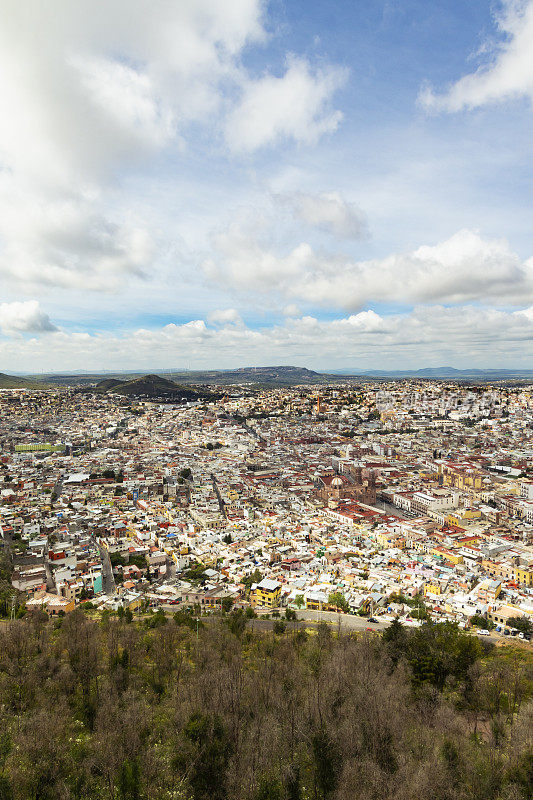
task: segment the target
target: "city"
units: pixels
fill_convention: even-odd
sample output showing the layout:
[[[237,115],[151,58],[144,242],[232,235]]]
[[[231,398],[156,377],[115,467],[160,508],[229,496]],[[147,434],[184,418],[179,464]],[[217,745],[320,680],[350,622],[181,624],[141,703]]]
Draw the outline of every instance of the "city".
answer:
[[[533,628],[533,394],[530,385],[470,385],[410,380],[251,390],[249,386],[227,386],[220,400],[175,403],[75,390],[4,390],[0,396],[2,456],[1,536],[13,563],[12,594],[3,592],[9,612],[38,607],[55,616],[86,604],[101,610],[193,609],[201,615],[236,608],[251,609],[262,618],[294,611],[304,620],[338,620],[341,613],[345,627],[381,629],[395,618],[412,627],[427,619],[450,622],[494,639],[513,636],[526,642]]]
[[[533,0],[48,0],[0,0],[0,800],[533,800],[533,228]]]

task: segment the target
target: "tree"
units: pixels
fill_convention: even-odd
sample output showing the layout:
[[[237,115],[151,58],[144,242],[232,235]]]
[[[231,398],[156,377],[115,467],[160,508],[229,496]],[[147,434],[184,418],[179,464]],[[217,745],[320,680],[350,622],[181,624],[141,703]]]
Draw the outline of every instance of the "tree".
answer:
[[[213,716],[202,712],[195,712],[189,718],[183,730],[185,748],[176,755],[175,763],[179,770],[188,774],[189,782],[192,789],[194,800],[222,800],[226,797],[225,786],[225,772],[232,748],[221,719],[217,714]]]
[[[305,600],[304,595],[300,594],[299,594],[295,596],[295,598],[294,602],[298,609],[301,609],[305,604]]]
[[[237,638],[241,638],[246,626],[247,618],[242,609],[234,609],[229,615],[227,619],[227,623],[230,630]]]
[[[282,635],[286,630],[286,623],[279,619],[274,621],[273,626],[273,630],[274,634],[278,635]]]
[[[341,592],[337,591],[330,594],[328,598],[328,605],[333,606],[337,609],[340,609],[342,612],[347,613],[349,612],[349,605],[345,597]]]
[[[518,630],[527,635],[533,635],[533,624],[527,617],[523,616],[516,616],[508,618],[507,622],[507,626]]]
[[[472,626],[477,627],[488,630],[492,630],[495,626],[494,623],[481,615],[475,613],[470,620]]]
[[[233,599],[230,597],[224,597],[222,600],[222,610],[227,613],[229,613],[230,612],[233,605]]]

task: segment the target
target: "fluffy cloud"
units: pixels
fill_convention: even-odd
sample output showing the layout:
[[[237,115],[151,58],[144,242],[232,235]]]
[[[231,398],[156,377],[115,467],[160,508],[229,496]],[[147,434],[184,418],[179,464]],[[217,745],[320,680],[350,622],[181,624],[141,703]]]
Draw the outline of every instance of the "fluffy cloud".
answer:
[[[410,252],[367,261],[356,261],[342,254],[326,254],[317,252],[307,243],[301,243],[286,254],[279,255],[248,230],[233,224],[226,232],[214,238],[214,247],[218,255],[203,266],[210,277],[244,290],[271,291],[289,297],[299,298],[314,304],[356,309],[373,300],[413,303],[441,302],[454,303],[483,300],[520,305],[533,301],[533,258],[523,262],[504,240],[485,240],[475,231],[463,230],[444,241],[432,246],[422,246]]]
[[[19,335],[25,332],[38,332],[40,333],[57,331],[58,329],[51,321],[48,315],[42,311],[38,301],[34,300],[30,301],[5,303],[0,304],[0,328],[4,334],[11,335]]]
[[[142,277],[154,253],[154,243],[148,231],[140,224],[129,222],[115,223],[99,209],[97,198],[74,192],[52,197],[36,188],[24,187],[10,176],[2,176],[0,180],[0,237],[5,243],[0,252],[0,275],[6,280],[22,283],[26,291],[31,291],[40,286],[87,290],[117,290],[126,278],[133,276]]]
[[[311,226],[340,237],[358,239],[365,237],[367,233],[367,225],[365,216],[355,203],[349,202],[337,192],[322,193],[314,194],[302,192],[293,192],[276,196],[279,200],[290,208],[296,218]]]
[[[0,239],[0,274],[28,292],[38,283],[64,288],[102,290],[117,289],[124,279],[150,275],[155,256],[165,254],[170,246],[155,247],[158,235],[136,220],[130,193],[120,194],[122,183],[148,166],[159,152],[179,154],[193,129],[196,141],[200,125],[211,139],[219,137],[227,119],[230,127],[238,121],[248,151],[280,137],[310,142],[337,126],[339,115],[327,109],[329,97],[339,83],[339,74],[332,67],[314,71],[306,61],[292,60],[283,79],[265,78],[253,81],[240,60],[245,47],[265,41],[264,17],[265,3],[261,0],[232,0],[231,4],[210,0],[184,0],[179,2],[128,0],[126,13],[123,0],[55,0],[53,11],[39,0],[16,3],[0,0]],[[272,107],[263,119],[257,119],[256,101],[267,93]],[[257,124],[265,125],[262,135],[252,142]],[[293,92],[298,92],[298,103],[292,109]]]
[[[490,63],[482,66],[476,71],[462,77],[445,92],[438,94],[429,87],[425,87],[420,95],[420,102],[429,110],[441,110],[455,112],[465,108],[473,108],[493,102],[520,97],[526,97],[533,101],[533,1],[504,0],[503,14],[498,18],[498,26],[504,39]]]
[[[210,0],[189,0],[173,3],[157,0],[149,4],[141,0],[129,0],[126,13],[122,1],[56,0],[53,13],[38,0],[29,0],[24,5],[1,0],[2,24],[0,32],[0,106],[3,120],[0,132],[0,152],[17,170],[55,180],[69,179],[73,171],[86,179],[121,162],[160,146],[191,120],[203,119],[218,107],[220,83],[235,75],[239,53],[246,44],[264,38],[260,0],[236,0],[229,5]]]
[[[226,139],[232,150],[249,152],[278,142],[283,139],[292,139],[298,143],[312,143],[318,140],[322,135],[336,130],[342,118],[341,112],[330,109],[329,105],[332,95],[346,80],[347,74],[345,70],[331,67],[314,71],[306,60],[292,57],[289,61],[285,74],[280,77],[267,75],[256,81],[249,81],[245,84],[242,98],[239,104],[229,116],[226,127]]]
[[[5,370],[19,370],[22,363],[29,371],[43,368],[63,370],[79,368],[80,364],[90,370],[130,368],[152,370],[155,365],[178,369],[192,362],[197,368],[217,366],[221,368],[251,364],[289,363],[327,370],[342,367],[395,368],[400,363],[413,365],[496,366],[528,366],[533,338],[533,317],[525,313],[512,313],[467,306],[457,308],[435,307],[417,307],[410,314],[384,316],[368,311],[331,320],[319,320],[310,316],[289,319],[283,324],[256,330],[241,326],[212,327],[199,319],[182,325],[170,324],[158,330],[139,330],[122,335],[101,333],[97,335],[56,333],[28,340],[23,338],[0,342],[0,355]]]

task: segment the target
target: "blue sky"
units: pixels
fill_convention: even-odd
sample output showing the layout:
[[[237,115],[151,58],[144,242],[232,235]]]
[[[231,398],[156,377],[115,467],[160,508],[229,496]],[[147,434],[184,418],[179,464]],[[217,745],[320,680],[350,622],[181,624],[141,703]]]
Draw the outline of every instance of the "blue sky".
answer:
[[[316,369],[451,366],[533,366],[533,245],[531,227],[533,53],[533,0],[419,2],[414,0],[307,2],[236,0],[229,6],[213,0],[88,0],[51,2],[0,0],[0,274],[0,370],[207,368],[267,364],[297,364]]]

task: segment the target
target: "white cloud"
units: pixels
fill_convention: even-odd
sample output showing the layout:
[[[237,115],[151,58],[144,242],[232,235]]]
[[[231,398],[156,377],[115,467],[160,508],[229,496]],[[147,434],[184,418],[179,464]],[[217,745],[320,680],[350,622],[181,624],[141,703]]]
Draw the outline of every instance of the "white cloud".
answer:
[[[154,243],[148,231],[140,224],[128,221],[117,224],[100,210],[98,198],[93,195],[85,196],[77,192],[52,196],[29,186],[23,187],[10,176],[0,176],[0,237],[4,242],[4,247],[0,249],[0,274],[4,280],[23,284],[25,291],[32,291],[39,286],[45,286],[89,290],[116,290],[131,276],[141,277],[149,265],[154,252]]]
[[[351,316],[321,321],[311,316],[288,320],[283,324],[256,330],[241,326],[210,326],[200,319],[182,325],[170,324],[158,330],[143,329],[121,335],[106,333],[94,335],[59,332],[32,339],[19,338],[0,342],[0,357],[5,370],[79,369],[80,365],[89,370],[130,368],[152,370],[155,366],[175,369],[189,364],[194,368],[218,368],[275,363],[302,365],[323,370],[350,366],[396,368],[401,365],[504,366],[529,366],[533,342],[533,320],[529,315],[464,306],[459,308],[433,307],[416,307],[410,314],[381,316],[369,310]]]
[[[0,303],[0,328],[4,334],[11,335],[19,335],[25,332],[37,332],[41,333],[58,331],[58,329],[51,321],[47,314],[41,310],[39,302],[35,300],[30,301],[5,303]]]
[[[373,300],[408,303],[490,301],[500,304],[522,305],[533,300],[533,257],[523,262],[504,239],[485,240],[476,231],[464,230],[433,246],[424,245],[411,252],[394,254],[381,259],[358,261],[340,253],[328,254],[317,252],[306,242],[301,243],[285,254],[279,254],[257,237],[256,232],[234,225],[214,238],[215,256],[203,266],[209,277],[240,290],[270,292],[320,305],[331,306],[353,310]]]
[[[263,39],[262,4],[257,0],[235,0],[230,4],[221,4],[215,0],[186,0],[179,2],[129,0],[126,11],[123,0],[76,0],[55,0],[53,13],[38,0],[28,0],[23,4],[1,0],[2,24],[0,31],[0,108],[2,112],[0,154],[19,171],[36,176],[70,179],[73,171],[87,180],[128,158],[137,157],[163,143],[190,120],[203,119],[218,107],[220,85],[239,70],[238,57],[245,44]]]
[[[497,48],[490,63],[483,65],[476,71],[462,77],[443,93],[435,93],[431,87],[425,87],[420,94],[420,102],[429,110],[454,112],[512,98],[526,97],[533,101],[533,1],[504,0],[502,13],[498,20],[498,26],[504,39],[503,43]]]
[[[233,308],[229,308],[227,309],[219,309],[212,312],[208,318],[209,322],[216,325],[241,325],[242,321],[241,317],[237,310]]]
[[[345,70],[332,67],[313,70],[307,60],[291,57],[288,62],[285,74],[279,78],[269,74],[258,80],[246,82],[240,103],[228,117],[226,128],[226,138],[231,150],[250,152],[259,148],[275,144],[284,139],[292,139],[298,143],[314,143],[323,135],[336,130],[342,118],[341,111],[331,110],[329,105],[332,95],[345,82],[347,75]]]
[[[181,131],[191,120],[206,119],[219,105],[218,87],[236,67],[236,59],[245,43],[263,38],[260,0],[238,0],[224,7],[212,0],[171,3],[158,0],[148,6],[143,0],[130,0],[126,14],[122,0],[90,1],[55,0],[53,13],[36,0],[21,4],[0,0],[1,23],[0,32],[0,167],[4,167],[0,182],[0,275],[30,293],[39,285],[79,290],[114,290],[129,277],[147,276],[155,254],[154,237],[142,223],[136,223],[127,207],[116,210],[117,223],[106,207],[108,187],[120,170],[139,166],[144,159],[179,137]]]
[[[367,222],[364,214],[355,203],[348,201],[337,192],[328,192],[313,194],[299,191],[281,194],[276,198],[290,207],[295,217],[311,226],[343,238],[361,239],[367,235]]]
[[[265,41],[264,0],[232,0],[231,4],[211,0],[147,1],[99,0],[54,0],[53,11],[39,0],[26,0],[23,4],[0,0],[0,245],[0,275],[18,284],[17,289],[32,292],[37,284],[75,289],[103,290],[116,289],[124,278],[150,276],[155,257],[164,257],[170,246],[159,245],[159,232],[150,230],[148,223],[136,221],[130,193],[120,191],[127,178],[144,170],[158,153],[181,153],[192,130],[196,139],[199,125],[211,140],[220,141],[225,120],[236,103],[245,129],[254,126],[242,106],[255,92],[264,90],[264,80],[252,81],[240,60],[245,47]],[[284,126],[279,119],[275,124],[276,136],[313,140],[336,125],[336,115],[327,111],[327,99],[339,79],[333,68],[315,71],[305,62],[293,60],[276,96],[282,97],[288,85],[298,84],[305,92],[295,123]],[[309,136],[304,136],[300,127],[309,123]]]

